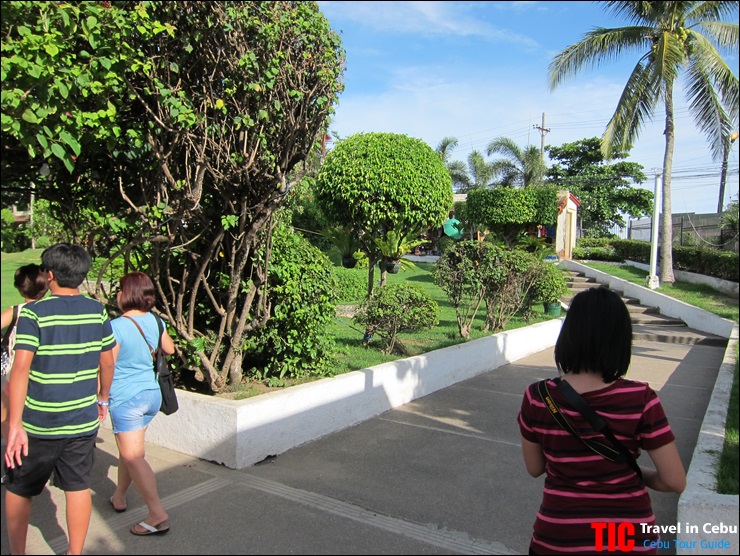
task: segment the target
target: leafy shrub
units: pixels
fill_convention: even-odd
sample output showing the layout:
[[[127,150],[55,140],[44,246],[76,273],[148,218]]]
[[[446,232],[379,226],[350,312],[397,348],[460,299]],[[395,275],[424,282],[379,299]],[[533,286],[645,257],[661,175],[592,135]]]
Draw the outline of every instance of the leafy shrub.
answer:
[[[495,254],[499,248],[489,242],[480,242],[472,240],[463,240],[454,244],[442,253],[435,268],[435,282],[442,288],[455,310],[460,335],[464,338],[469,338],[471,329],[477,313],[485,297],[484,281],[486,276],[495,271]]]
[[[269,301],[271,305],[271,317],[267,326],[257,330],[245,343],[245,362],[250,365],[249,373],[260,380],[271,379],[296,378],[307,376],[328,376],[332,370],[330,355],[334,345],[327,329],[335,314],[335,293],[337,289],[328,258],[300,235],[291,233],[285,227],[279,227],[275,230],[272,260],[269,270]]]
[[[713,249],[678,246],[673,246],[673,259],[674,269],[686,271],[737,282],[739,278],[739,257],[737,253],[722,251]],[[613,240],[613,245],[622,260],[630,260],[646,264],[650,264],[650,250],[651,246],[649,242],[632,240]]]
[[[404,331],[414,331],[431,328],[438,324],[438,304],[422,289],[417,285],[406,283],[395,283],[386,285],[376,290],[373,295],[360,305],[354,317],[355,322],[365,326],[367,334],[371,336],[377,334],[385,340],[384,353],[392,353],[397,346],[403,354],[403,347],[397,339],[397,333]]]
[[[620,262],[623,260],[619,255],[617,251],[614,247],[608,246],[610,247],[577,247],[573,249],[572,255],[573,259],[582,260],[607,261]]]
[[[520,250],[510,250],[497,247],[492,253],[493,259],[493,267],[484,277],[483,284],[485,291],[484,297],[486,302],[486,322],[484,330],[496,332],[504,329],[510,320],[518,313],[523,310],[527,312],[531,309],[532,299],[530,292],[545,267],[554,267],[549,263],[544,263],[539,259],[539,255]]]
[[[542,263],[538,269],[531,293],[533,299],[539,301],[546,303],[554,302],[558,301],[561,296],[568,292],[568,288],[564,273],[561,269],[554,264],[550,263]]]
[[[731,281],[738,282],[739,274],[739,258],[737,253],[722,251],[712,249],[677,246],[673,248],[673,263],[675,269],[697,273]]]
[[[336,266],[331,269],[336,280],[334,294],[336,298],[339,302],[361,302],[367,295],[367,273],[357,269],[350,269]]]

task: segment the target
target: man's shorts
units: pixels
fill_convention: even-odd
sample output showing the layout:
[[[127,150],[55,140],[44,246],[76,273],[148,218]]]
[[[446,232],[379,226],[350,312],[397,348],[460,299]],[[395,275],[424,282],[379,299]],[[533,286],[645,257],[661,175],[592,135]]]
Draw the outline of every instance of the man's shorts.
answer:
[[[97,433],[82,437],[55,439],[42,439],[29,436],[28,455],[22,458],[22,464],[13,469],[7,468],[7,490],[16,495],[24,497],[36,496],[42,493],[47,482],[54,475],[53,485],[64,491],[81,491],[90,488]]]

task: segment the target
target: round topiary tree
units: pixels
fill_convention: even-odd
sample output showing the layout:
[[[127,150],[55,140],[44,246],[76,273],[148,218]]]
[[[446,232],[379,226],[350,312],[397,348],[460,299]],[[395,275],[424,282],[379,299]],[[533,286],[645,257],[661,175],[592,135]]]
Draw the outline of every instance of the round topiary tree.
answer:
[[[373,290],[375,264],[384,256],[391,258],[379,248],[392,237],[399,247],[413,240],[427,228],[440,226],[447,217],[453,201],[452,185],[449,173],[435,151],[423,141],[400,134],[386,133],[359,133],[339,142],[328,155],[317,177],[316,197],[333,223],[354,229],[369,259],[368,296]]]

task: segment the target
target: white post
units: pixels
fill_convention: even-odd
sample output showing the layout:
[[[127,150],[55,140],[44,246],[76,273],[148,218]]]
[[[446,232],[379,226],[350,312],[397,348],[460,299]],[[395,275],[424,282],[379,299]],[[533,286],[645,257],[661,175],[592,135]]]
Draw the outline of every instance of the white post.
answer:
[[[651,289],[657,289],[660,285],[657,273],[658,248],[659,212],[659,196],[661,187],[662,175],[656,172],[655,179],[654,202],[654,208],[651,223],[651,244],[650,267],[650,273],[645,284]]]

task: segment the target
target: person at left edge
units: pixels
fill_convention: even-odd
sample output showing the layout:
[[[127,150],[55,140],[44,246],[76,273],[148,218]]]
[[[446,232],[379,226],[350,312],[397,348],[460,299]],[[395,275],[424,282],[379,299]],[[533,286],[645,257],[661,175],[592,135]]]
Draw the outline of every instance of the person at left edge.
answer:
[[[8,481],[4,506],[11,554],[24,554],[33,498],[42,493],[48,480],[54,475],[53,484],[65,492],[67,529],[69,541],[67,554],[82,554],[92,512],[91,479],[96,438],[100,423],[107,415],[108,399],[114,372],[113,348],[116,344],[107,312],[101,303],[81,293],[79,289],[90,268],[91,258],[82,246],[60,243],[45,249],[41,255],[42,266],[46,269],[50,296],[22,308],[18,319],[14,361],[9,382],[8,438],[5,459],[8,470]]]

